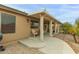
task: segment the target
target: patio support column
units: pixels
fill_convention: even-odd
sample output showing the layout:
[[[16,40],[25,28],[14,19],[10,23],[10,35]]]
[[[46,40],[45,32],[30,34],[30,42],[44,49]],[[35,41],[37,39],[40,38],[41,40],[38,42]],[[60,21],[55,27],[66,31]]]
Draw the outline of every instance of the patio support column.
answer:
[[[57,28],[58,31],[57,32],[59,33],[59,28],[60,26],[58,24],[58,30]]]
[[[55,24],[55,35],[57,32],[57,24]]]
[[[50,20],[49,25],[49,35],[52,36],[53,30],[53,26],[52,28],[53,23],[52,25],[52,20]]]
[[[54,29],[54,24],[52,24],[52,34],[54,34],[54,31],[53,33]]]
[[[1,13],[0,15],[0,33],[1,31]]]
[[[40,40],[43,41],[44,39],[44,28],[43,30],[44,24],[44,16],[42,15],[40,15]]]

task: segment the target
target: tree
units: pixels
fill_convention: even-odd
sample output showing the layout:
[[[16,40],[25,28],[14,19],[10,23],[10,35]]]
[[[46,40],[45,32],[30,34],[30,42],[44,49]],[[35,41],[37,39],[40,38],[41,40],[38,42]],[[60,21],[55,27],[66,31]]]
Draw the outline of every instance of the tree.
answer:
[[[77,31],[77,35],[79,36],[79,17],[75,22],[75,26]]]
[[[71,34],[73,37],[75,41],[75,43],[77,43],[76,36],[77,31],[75,26],[73,26],[69,23],[67,22],[63,24],[63,31],[68,34]]]
[[[73,26],[69,23],[67,22],[66,22],[62,24],[62,27],[65,34],[68,33],[69,28]]]
[[[70,33],[73,37],[76,44],[77,42],[76,38],[76,34],[77,32],[76,27],[73,26],[68,29],[69,35]]]
[[[79,17],[75,22],[76,27],[79,28]]]
[[[78,20],[76,20],[74,25],[71,25],[71,24],[67,22],[63,23],[62,27],[64,32],[64,33],[71,34],[73,37],[75,41],[76,44],[77,42],[76,36],[79,36],[79,18],[76,19]]]

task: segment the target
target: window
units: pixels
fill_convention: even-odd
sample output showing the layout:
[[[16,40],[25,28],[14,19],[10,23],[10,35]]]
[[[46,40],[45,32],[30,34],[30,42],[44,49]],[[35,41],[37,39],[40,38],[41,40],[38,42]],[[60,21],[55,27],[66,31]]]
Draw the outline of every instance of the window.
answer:
[[[38,28],[39,27],[39,23],[34,21],[31,21],[31,28]]]
[[[16,17],[15,16],[3,13],[1,13],[1,32],[4,33],[14,33],[15,31],[15,22],[16,24],[15,20],[16,22]]]

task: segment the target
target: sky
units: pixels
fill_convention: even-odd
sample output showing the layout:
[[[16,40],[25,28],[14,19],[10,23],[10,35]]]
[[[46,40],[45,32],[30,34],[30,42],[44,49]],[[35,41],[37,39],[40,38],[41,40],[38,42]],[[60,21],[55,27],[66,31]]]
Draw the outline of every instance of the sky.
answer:
[[[20,10],[30,14],[33,12],[41,11],[46,10],[48,13],[59,21],[63,23],[66,22],[70,22],[68,23],[74,24],[76,19],[79,18],[79,4],[7,4],[5,5],[19,10]]]

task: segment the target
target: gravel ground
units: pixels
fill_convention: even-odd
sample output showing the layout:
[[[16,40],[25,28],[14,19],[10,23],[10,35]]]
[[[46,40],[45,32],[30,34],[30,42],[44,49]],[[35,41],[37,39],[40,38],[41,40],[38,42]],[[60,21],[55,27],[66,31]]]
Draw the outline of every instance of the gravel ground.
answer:
[[[6,50],[4,51],[0,51],[0,54],[41,54],[41,52],[40,52],[36,49],[32,48],[28,48],[28,47],[21,45],[23,44],[17,43],[15,44],[11,44],[7,46],[6,45]]]
[[[77,55],[79,52],[79,43],[75,43],[74,39],[72,38],[74,37],[68,34],[58,34],[53,37],[55,37],[59,38],[63,40],[69,44],[69,45],[75,52]],[[78,36],[77,39],[78,40],[79,40]]]

